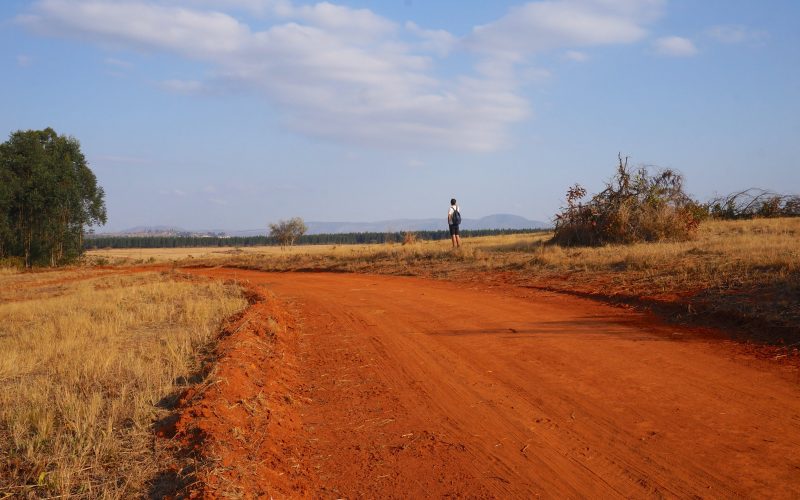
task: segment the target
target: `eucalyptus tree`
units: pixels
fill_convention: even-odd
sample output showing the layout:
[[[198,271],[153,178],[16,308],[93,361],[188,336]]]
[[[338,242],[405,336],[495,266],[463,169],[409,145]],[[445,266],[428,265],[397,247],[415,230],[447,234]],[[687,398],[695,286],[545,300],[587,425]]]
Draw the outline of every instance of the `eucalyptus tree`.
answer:
[[[91,226],[104,224],[107,219],[103,190],[97,183],[96,177],[89,167],[77,139],[67,136],[59,136],[51,127],[43,130],[18,131],[11,134],[9,140],[0,145],[0,177],[4,187],[0,189],[0,209],[2,213],[0,224],[0,256],[6,255],[22,257],[27,268],[34,263],[46,263],[53,266],[69,261],[81,253],[84,231]]]

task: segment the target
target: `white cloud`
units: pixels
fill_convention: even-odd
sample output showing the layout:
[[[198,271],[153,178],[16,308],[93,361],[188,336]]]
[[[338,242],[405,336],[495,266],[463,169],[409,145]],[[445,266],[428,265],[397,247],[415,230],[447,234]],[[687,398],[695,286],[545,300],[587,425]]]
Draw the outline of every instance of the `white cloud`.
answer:
[[[522,71],[521,74],[522,81],[526,83],[537,83],[542,82],[548,80],[552,77],[552,72],[544,68],[530,67]]]
[[[109,66],[119,69],[123,70],[127,70],[133,68],[133,64],[127,61],[121,59],[110,57],[104,58],[104,63]]]
[[[456,37],[445,30],[428,30],[421,28],[415,23],[408,21],[405,26],[406,30],[421,39],[419,45],[423,50],[431,52],[441,57],[445,56],[451,51],[458,41]]]
[[[518,57],[558,48],[609,44],[630,43],[641,39],[647,34],[643,26],[659,16],[664,2],[660,0],[548,0],[527,3],[511,9],[507,15],[492,23],[476,27],[467,42],[477,51],[493,53],[503,53],[514,57]]]
[[[500,20],[478,27],[463,40],[444,30],[429,30],[410,22],[401,26],[366,9],[356,9],[326,2],[298,6],[288,0],[127,0],[38,0],[18,22],[39,33],[73,37],[116,48],[169,52],[207,65],[212,75],[208,81],[174,78],[159,84],[168,91],[194,94],[223,89],[250,89],[282,109],[285,122],[299,133],[359,144],[395,147],[416,146],[481,151],[496,150],[508,142],[510,126],[530,116],[530,104],[521,94],[521,85],[550,76],[547,69],[530,67],[525,58],[542,51],[571,49],[578,46],[636,42],[647,34],[644,26],[659,15],[664,0],[543,0],[516,7]],[[474,71],[445,78],[437,73],[438,60],[458,49],[475,57]],[[235,12],[257,14],[257,20],[236,17]],[[577,51],[571,58],[580,59]]]
[[[283,13],[284,17],[290,17],[299,19],[319,28],[330,34],[334,34],[339,40],[349,40],[357,42],[371,42],[377,40],[381,40],[386,36],[394,33],[397,27],[394,23],[365,9],[354,9],[325,2],[312,5],[305,5],[287,10]]]
[[[185,80],[169,79],[171,80],[166,80],[160,83],[160,86],[164,89],[168,91],[180,94],[198,94],[207,91],[207,86],[203,82],[194,80]]]
[[[768,34],[764,31],[752,29],[742,25],[719,25],[711,27],[706,30],[706,34],[715,40],[722,43],[731,44],[752,43],[756,44],[761,43],[767,38]]]
[[[564,56],[567,59],[576,62],[583,62],[587,61],[589,57],[586,53],[580,51],[570,50],[565,53]]]
[[[675,57],[690,57],[696,55],[698,51],[693,42],[689,39],[676,36],[670,36],[668,37],[663,37],[655,40],[654,47],[657,53],[664,56]]]

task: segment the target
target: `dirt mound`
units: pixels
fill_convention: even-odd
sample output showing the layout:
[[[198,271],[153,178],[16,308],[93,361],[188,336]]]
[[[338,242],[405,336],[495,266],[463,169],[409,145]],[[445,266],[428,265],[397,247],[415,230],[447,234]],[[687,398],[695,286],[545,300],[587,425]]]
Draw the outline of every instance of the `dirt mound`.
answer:
[[[212,356],[213,366],[202,382],[186,391],[180,398],[176,415],[158,425],[157,435],[171,439],[177,461],[171,471],[164,472],[154,492],[157,497],[168,494],[193,498],[210,498],[246,496],[271,497],[302,496],[307,492],[308,476],[296,467],[294,450],[300,422],[294,402],[293,389],[296,385],[296,333],[292,319],[275,297],[260,287],[250,286],[245,289],[251,306],[224,326],[220,340]]]

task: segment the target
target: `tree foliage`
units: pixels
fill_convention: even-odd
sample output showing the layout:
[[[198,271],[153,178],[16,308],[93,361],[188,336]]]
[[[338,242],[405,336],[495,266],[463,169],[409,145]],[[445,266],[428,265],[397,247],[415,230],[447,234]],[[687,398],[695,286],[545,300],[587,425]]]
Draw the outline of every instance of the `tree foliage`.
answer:
[[[38,131],[19,131],[12,133],[8,141],[0,145],[0,258],[21,257],[27,267],[36,264],[60,265],[81,254],[85,228],[106,223],[106,212],[103,189],[97,185],[96,177],[89,167],[76,139],[59,135],[51,128]]]
[[[703,208],[683,191],[683,177],[678,173],[669,169],[650,174],[645,166],[633,171],[629,169],[627,159],[620,156],[616,174],[603,191],[595,195],[586,203],[581,202],[588,192],[578,184],[568,189],[567,204],[555,218],[555,233],[553,241],[565,245],[600,245],[610,243],[630,243],[644,241],[684,240],[690,237],[697,227],[702,217]]]
[[[281,246],[292,246],[296,240],[304,234],[308,229],[302,218],[295,217],[288,220],[282,220],[277,223],[273,223],[269,224],[270,232],[270,236],[274,238],[279,242]]]

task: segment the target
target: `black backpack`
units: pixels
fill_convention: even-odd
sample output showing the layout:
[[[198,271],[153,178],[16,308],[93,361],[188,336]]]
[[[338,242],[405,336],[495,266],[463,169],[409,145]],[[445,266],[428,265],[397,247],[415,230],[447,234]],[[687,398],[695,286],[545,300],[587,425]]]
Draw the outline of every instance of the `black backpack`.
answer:
[[[451,218],[453,226],[454,225],[460,225],[461,221],[461,215],[458,209],[454,207],[454,211]]]

